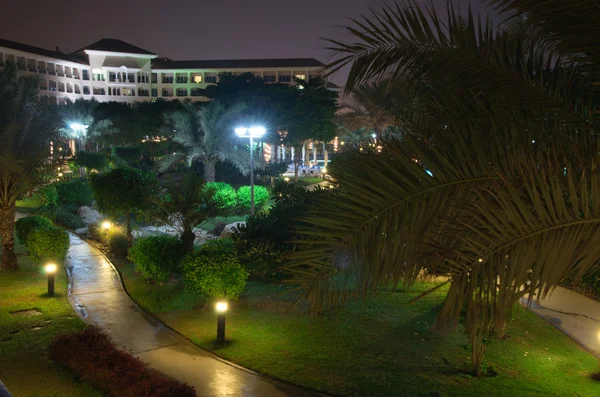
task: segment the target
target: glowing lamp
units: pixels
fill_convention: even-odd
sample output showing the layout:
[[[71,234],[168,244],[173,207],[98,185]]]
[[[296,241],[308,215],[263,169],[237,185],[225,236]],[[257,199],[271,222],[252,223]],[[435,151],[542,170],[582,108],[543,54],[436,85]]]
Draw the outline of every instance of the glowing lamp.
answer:
[[[49,274],[53,274],[57,271],[57,267],[56,264],[52,263],[50,263],[45,266],[45,272]]]
[[[224,301],[220,301],[216,303],[215,308],[218,313],[223,313],[227,311],[228,307],[228,303]]]
[[[47,288],[49,297],[53,297],[55,288],[54,287],[55,274],[57,270],[57,265],[53,263],[49,263],[45,266],[45,270],[47,274],[48,282],[48,286]]]
[[[250,186],[251,190],[250,195],[250,214],[254,216],[254,159],[253,161],[254,146],[253,139],[262,137],[265,134],[266,130],[263,126],[254,126],[250,127],[241,127],[235,128],[235,132],[239,137],[248,138],[250,139]]]
[[[103,221],[101,225],[103,229],[107,230],[108,229],[111,227],[111,222],[109,221]]]
[[[289,177],[285,177],[284,180],[285,182],[289,182],[290,180],[290,178]]]
[[[223,343],[225,340],[225,313],[228,308],[228,303],[225,301],[218,301],[215,306],[216,311],[218,315],[217,316],[217,340],[216,338],[217,343]]]
[[[89,126],[81,123],[76,122],[74,123],[70,123],[69,125],[72,130],[76,132],[86,131]]]

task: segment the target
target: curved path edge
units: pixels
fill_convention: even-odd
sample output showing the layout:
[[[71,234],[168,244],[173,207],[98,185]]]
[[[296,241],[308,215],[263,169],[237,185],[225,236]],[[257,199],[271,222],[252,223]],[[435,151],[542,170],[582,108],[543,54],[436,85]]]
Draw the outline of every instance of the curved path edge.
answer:
[[[217,356],[199,347],[143,309],[128,295],[119,272],[109,259],[97,248],[75,234],[70,232],[71,245],[66,262],[69,280],[68,295],[72,307],[86,323],[98,326],[113,339],[114,343],[129,350],[151,367],[173,378],[187,383],[195,387],[198,396],[234,397],[238,396],[285,397],[302,397],[325,396],[325,394],[262,375]]]

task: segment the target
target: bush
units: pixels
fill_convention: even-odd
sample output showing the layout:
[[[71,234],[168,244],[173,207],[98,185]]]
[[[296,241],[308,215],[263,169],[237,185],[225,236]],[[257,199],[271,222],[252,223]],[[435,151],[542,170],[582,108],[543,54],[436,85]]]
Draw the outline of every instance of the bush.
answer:
[[[205,184],[206,188],[211,188],[215,190],[214,199],[216,201],[218,208],[223,209],[234,209],[237,205],[237,195],[235,189],[230,185],[226,183],[222,182],[210,182]]]
[[[33,230],[44,227],[51,227],[54,225],[50,219],[40,216],[31,216],[22,218],[16,221],[15,228],[16,234],[19,241],[24,244],[26,243],[29,235]]]
[[[69,229],[77,229],[85,226],[85,225],[77,213],[79,207],[67,205],[59,205],[61,206],[49,207],[45,207],[40,209],[39,213],[44,216],[50,219],[54,222],[63,226]]]
[[[129,252],[129,259],[135,263],[136,267],[142,274],[145,279],[163,283],[178,267],[184,252],[182,242],[176,237],[164,235],[153,236],[138,238]]]
[[[281,278],[281,275],[277,273],[283,262],[283,253],[275,247],[275,243],[271,241],[247,241],[242,248],[236,243],[239,260],[246,268],[252,276],[262,278]]]
[[[187,384],[171,379],[155,370],[151,369],[140,359],[133,356],[126,351],[117,349],[111,339],[96,327],[89,327],[82,331],[75,333],[60,335],[54,338],[50,347],[50,353],[53,360],[108,394],[121,397],[132,397],[136,396],[157,397],[167,396],[192,397],[196,395],[194,388]]]
[[[259,208],[263,206],[268,202],[269,198],[269,194],[267,189],[263,186],[254,186],[254,194],[255,208]],[[250,186],[243,186],[238,189],[237,195],[240,207],[245,208],[250,208]]]
[[[49,186],[42,187],[37,193],[40,199],[42,207],[53,206],[57,206],[59,197],[56,186],[52,185],[47,185]]]
[[[95,152],[81,151],[76,154],[75,163],[76,165],[84,167],[88,169],[94,169],[99,171],[106,167],[106,158],[104,154],[100,152]]]
[[[233,240],[230,238],[224,238],[222,239],[218,239],[208,240],[201,246],[200,250],[204,252],[217,252],[232,253],[234,249]]]
[[[51,260],[61,262],[65,260],[70,244],[69,234],[63,229],[52,226],[35,229],[31,231],[27,239],[27,247],[31,255],[35,260],[42,261]]]
[[[209,300],[224,299],[236,299],[243,290],[245,286],[249,274],[239,262],[236,255],[232,253],[222,252],[217,252],[201,249],[199,252],[187,255],[183,262],[184,276],[187,287],[203,295]]]
[[[128,253],[129,243],[126,232],[121,226],[114,225],[104,233],[104,239],[102,240],[108,247],[111,252],[120,257],[126,257]]]
[[[90,185],[87,181],[88,180],[76,179],[59,182],[54,185],[58,192],[58,203],[65,205],[69,205],[78,207],[91,205],[93,197],[92,196],[92,191]]]

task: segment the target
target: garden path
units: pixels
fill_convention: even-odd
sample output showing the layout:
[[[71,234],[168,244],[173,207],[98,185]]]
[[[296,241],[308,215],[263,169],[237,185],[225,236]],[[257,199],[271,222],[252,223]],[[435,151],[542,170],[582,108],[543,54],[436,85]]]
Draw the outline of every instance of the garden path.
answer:
[[[565,288],[561,287],[556,287],[547,297],[538,301],[534,299],[529,309],[552,324],[600,358],[600,302]],[[521,303],[526,305],[528,298],[522,298]]]
[[[100,251],[70,232],[71,244],[66,262],[69,275],[69,299],[73,307],[87,323],[97,325],[112,338],[117,346],[129,349],[151,367],[171,377],[194,386],[199,397],[235,397],[240,396],[283,397],[320,396],[318,393],[276,380],[270,379],[215,357],[192,343],[167,327],[162,323],[145,312],[130,298],[124,289],[118,272]]]

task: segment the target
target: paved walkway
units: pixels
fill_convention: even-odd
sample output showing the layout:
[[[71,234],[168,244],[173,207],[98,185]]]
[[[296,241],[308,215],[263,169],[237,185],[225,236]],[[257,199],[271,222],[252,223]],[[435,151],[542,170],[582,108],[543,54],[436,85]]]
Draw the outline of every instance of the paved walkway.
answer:
[[[553,324],[562,331],[599,357],[600,357],[600,302],[587,297],[562,287],[557,287],[549,296],[539,301],[534,300],[530,309],[541,317]],[[521,302],[526,305],[525,297]]]
[[[171,330],[139,308],[124,291],[119,274],[98,250],[71,233],[71,245],[67,261],[71,281],[69,296],[72,305],[87,323],[99,325],[113,339],[116,345],[128,348],[150,366],[176,379],[186,382],[195,387],[198,397],[239,397],[279,397],[288,396],[293,397],[316,396],[320,394],[291,385],[266,378],[217,359]]]

